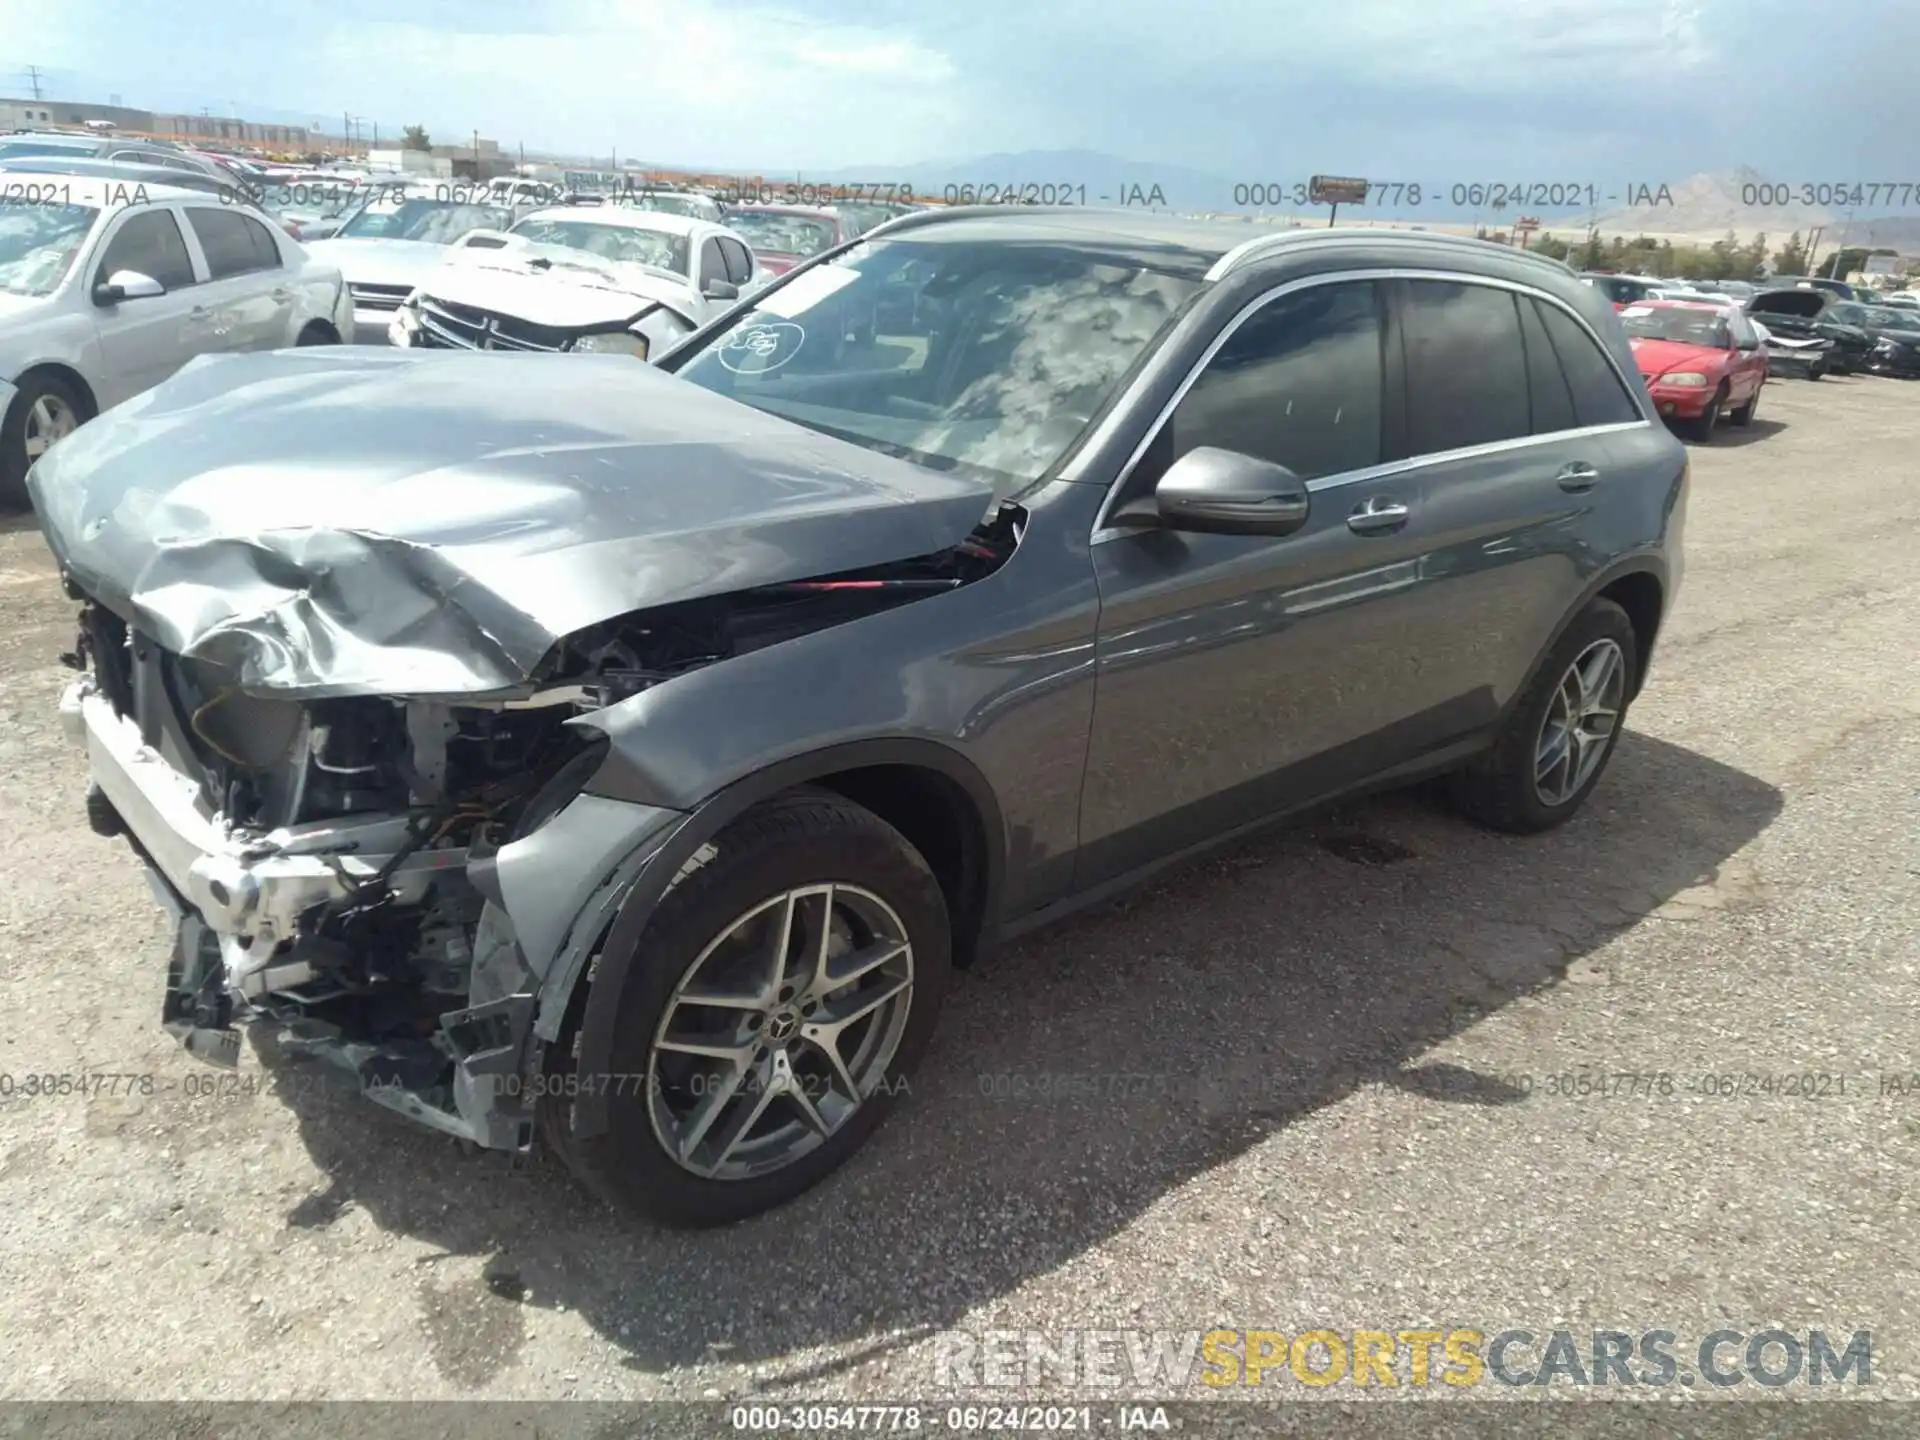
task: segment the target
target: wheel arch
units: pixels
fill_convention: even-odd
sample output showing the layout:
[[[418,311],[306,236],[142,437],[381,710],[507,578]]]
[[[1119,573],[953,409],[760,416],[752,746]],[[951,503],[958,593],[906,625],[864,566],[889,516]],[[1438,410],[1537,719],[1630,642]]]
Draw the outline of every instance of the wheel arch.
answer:
[[[296,345],[306,343],[306,336],[317,334],[323,338],[313,343],[323,343],[338,344],[343,343],[342,338],[332,322],[325,319],[316,318],[308,321],[302,326],[296,337]]]
[[[98,416],[100,409],[96,393],[83,374],[70,364],[63,361],[49,359],[34,362],[22,368],[11,382],[16,393],[22,390],[33,377],[40,375],[52,376],[72,388],[87,410],[83,420],[89,420]]]
[[[1006,848],[1001,808],[992,787],[975,764],[950,746],[916,737],[854,741],[783,759],[730,783],[689,812],[649,858],[621,902],[593,957],[568,983],[567,1013],[579,1016],[573,1042],[576,1074],[606,1074],[614,1041],[619,996],[640,953],[645,929],[661,899],[707,844],[752,807],[800,787],[826,789],[881,816],[918,849],[938,878],[952,918],[954,965],[970,964],[993,942],[1003,885]],[[604,1087],[582,1087],[573,1101],[573,1131],[584,1137],[604,1132],[607,1123]]]
[[[1638,554],[1620,559],[1594,576],[1558,622],[1528,668],[1526,680],[1515,693],[1516,702],[1524,694],[1569,627],[1593,600],[1604,598],[1622,606],[1634,627],[1637,655],[1630,698],[1637,696],[1644,682],[1663,618],[1669,588],[1669,573],[1664,562],[1654,554]]]

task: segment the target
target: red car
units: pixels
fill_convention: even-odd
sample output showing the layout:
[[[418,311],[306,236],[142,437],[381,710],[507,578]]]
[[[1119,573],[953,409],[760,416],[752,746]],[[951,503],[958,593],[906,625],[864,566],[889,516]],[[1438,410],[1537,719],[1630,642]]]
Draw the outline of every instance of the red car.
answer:
[[[778,276],[813,256],[854,238],[857,231],[834,209],[813,207],[747,204],[726,206],[724,214],[725,224],[744,238],[764,268]]]
[[[1619,313],[1639,368],[1660,413],[1689,439],[1708,440],[1723,414],[1740,427],[1751,422],[1769,369],[1766,351],[1755,328],[1737,308],[1700,302],[1651,300],[1625,306]]]

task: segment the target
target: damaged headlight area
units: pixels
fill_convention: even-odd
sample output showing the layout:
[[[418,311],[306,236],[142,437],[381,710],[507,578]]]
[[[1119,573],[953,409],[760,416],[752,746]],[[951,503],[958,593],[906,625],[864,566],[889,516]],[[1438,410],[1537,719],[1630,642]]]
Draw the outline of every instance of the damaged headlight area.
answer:
[[[453,697],[362,695],[296,698],[248,690],[221,664],[171,651],[83,593],[78,640],[66,663],[83,672],[62,698],[63,721],[90,759],[89,820],[100,834],[125,836],[147,864],[153,890],[177,927],[162,1021],[192,1052],[216,1064],[238,1063],[243,1023],[269,1021],[279,1049],[306,1053],[351,1070],[368,1096],[425,1124],[489,1147],[519,1149],[532,1140],[531,1076],[543,1061],[533,1022],[554,997],[542,987],[573,972],[556,961],[562,943],[591,945],[605,927],[589,905],[633,848],[632,830],[609,834],[600,807],[626,804],[581,795],[608,756],[607,734],[590,718],[689,671],[958,587],[997,568],[1016,543],[1020,513],[1010,508],[998,521],[937,556],[651,608],[596,624],[559,641],[521,684],[504,691]]]

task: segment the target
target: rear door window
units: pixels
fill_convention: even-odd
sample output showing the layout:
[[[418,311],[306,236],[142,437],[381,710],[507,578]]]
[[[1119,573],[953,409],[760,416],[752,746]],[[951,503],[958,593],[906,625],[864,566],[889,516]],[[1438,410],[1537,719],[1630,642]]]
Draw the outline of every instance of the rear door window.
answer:
[[[208,261],[210,277],[214,280],[281,267],[278,248],[264,226],[236,210],[193,207],[187,213]]]
[[[1536,305],[1572,393],[1577,423],[1582,427],[1638,421],[1644,419],[1614,368],[1591,334],[1567,312],[1553,303],[1541,302]]]
[[[1527,364],[1515,294],[1491,286],[1454,281],[1412,280],[1406,286],[1402,326],[1407,373],[1408,451],[1413,457],[1525,437],[1532,433]]]

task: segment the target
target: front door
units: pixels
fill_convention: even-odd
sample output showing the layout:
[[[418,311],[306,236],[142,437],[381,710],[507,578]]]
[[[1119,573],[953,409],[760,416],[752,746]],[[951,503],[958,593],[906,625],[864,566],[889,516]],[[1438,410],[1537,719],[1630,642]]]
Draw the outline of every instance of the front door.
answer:
[[[1091,547],[1101,596],[1095,708],[1083,802],[1077,889],[1094,884],[1390,767],[1427,746],[1446,718],[1420,714],[1424,688],[1407,680],[1426,596],[1422,554],[1431,546],[1423,476],[1389,466],[1389,395],[1396,393],[1398,362],[1383,283],[1335,280],[1294,286],[1265,301],[1219,344],[1118,488],[1121,501],[1147,494],[1176,457],[1202,445],[1235,450],[1286,466],[1308,482],[1312,508],[1304,528],[1280,538],[1175,532],[1165,528],[1105,530]]]

